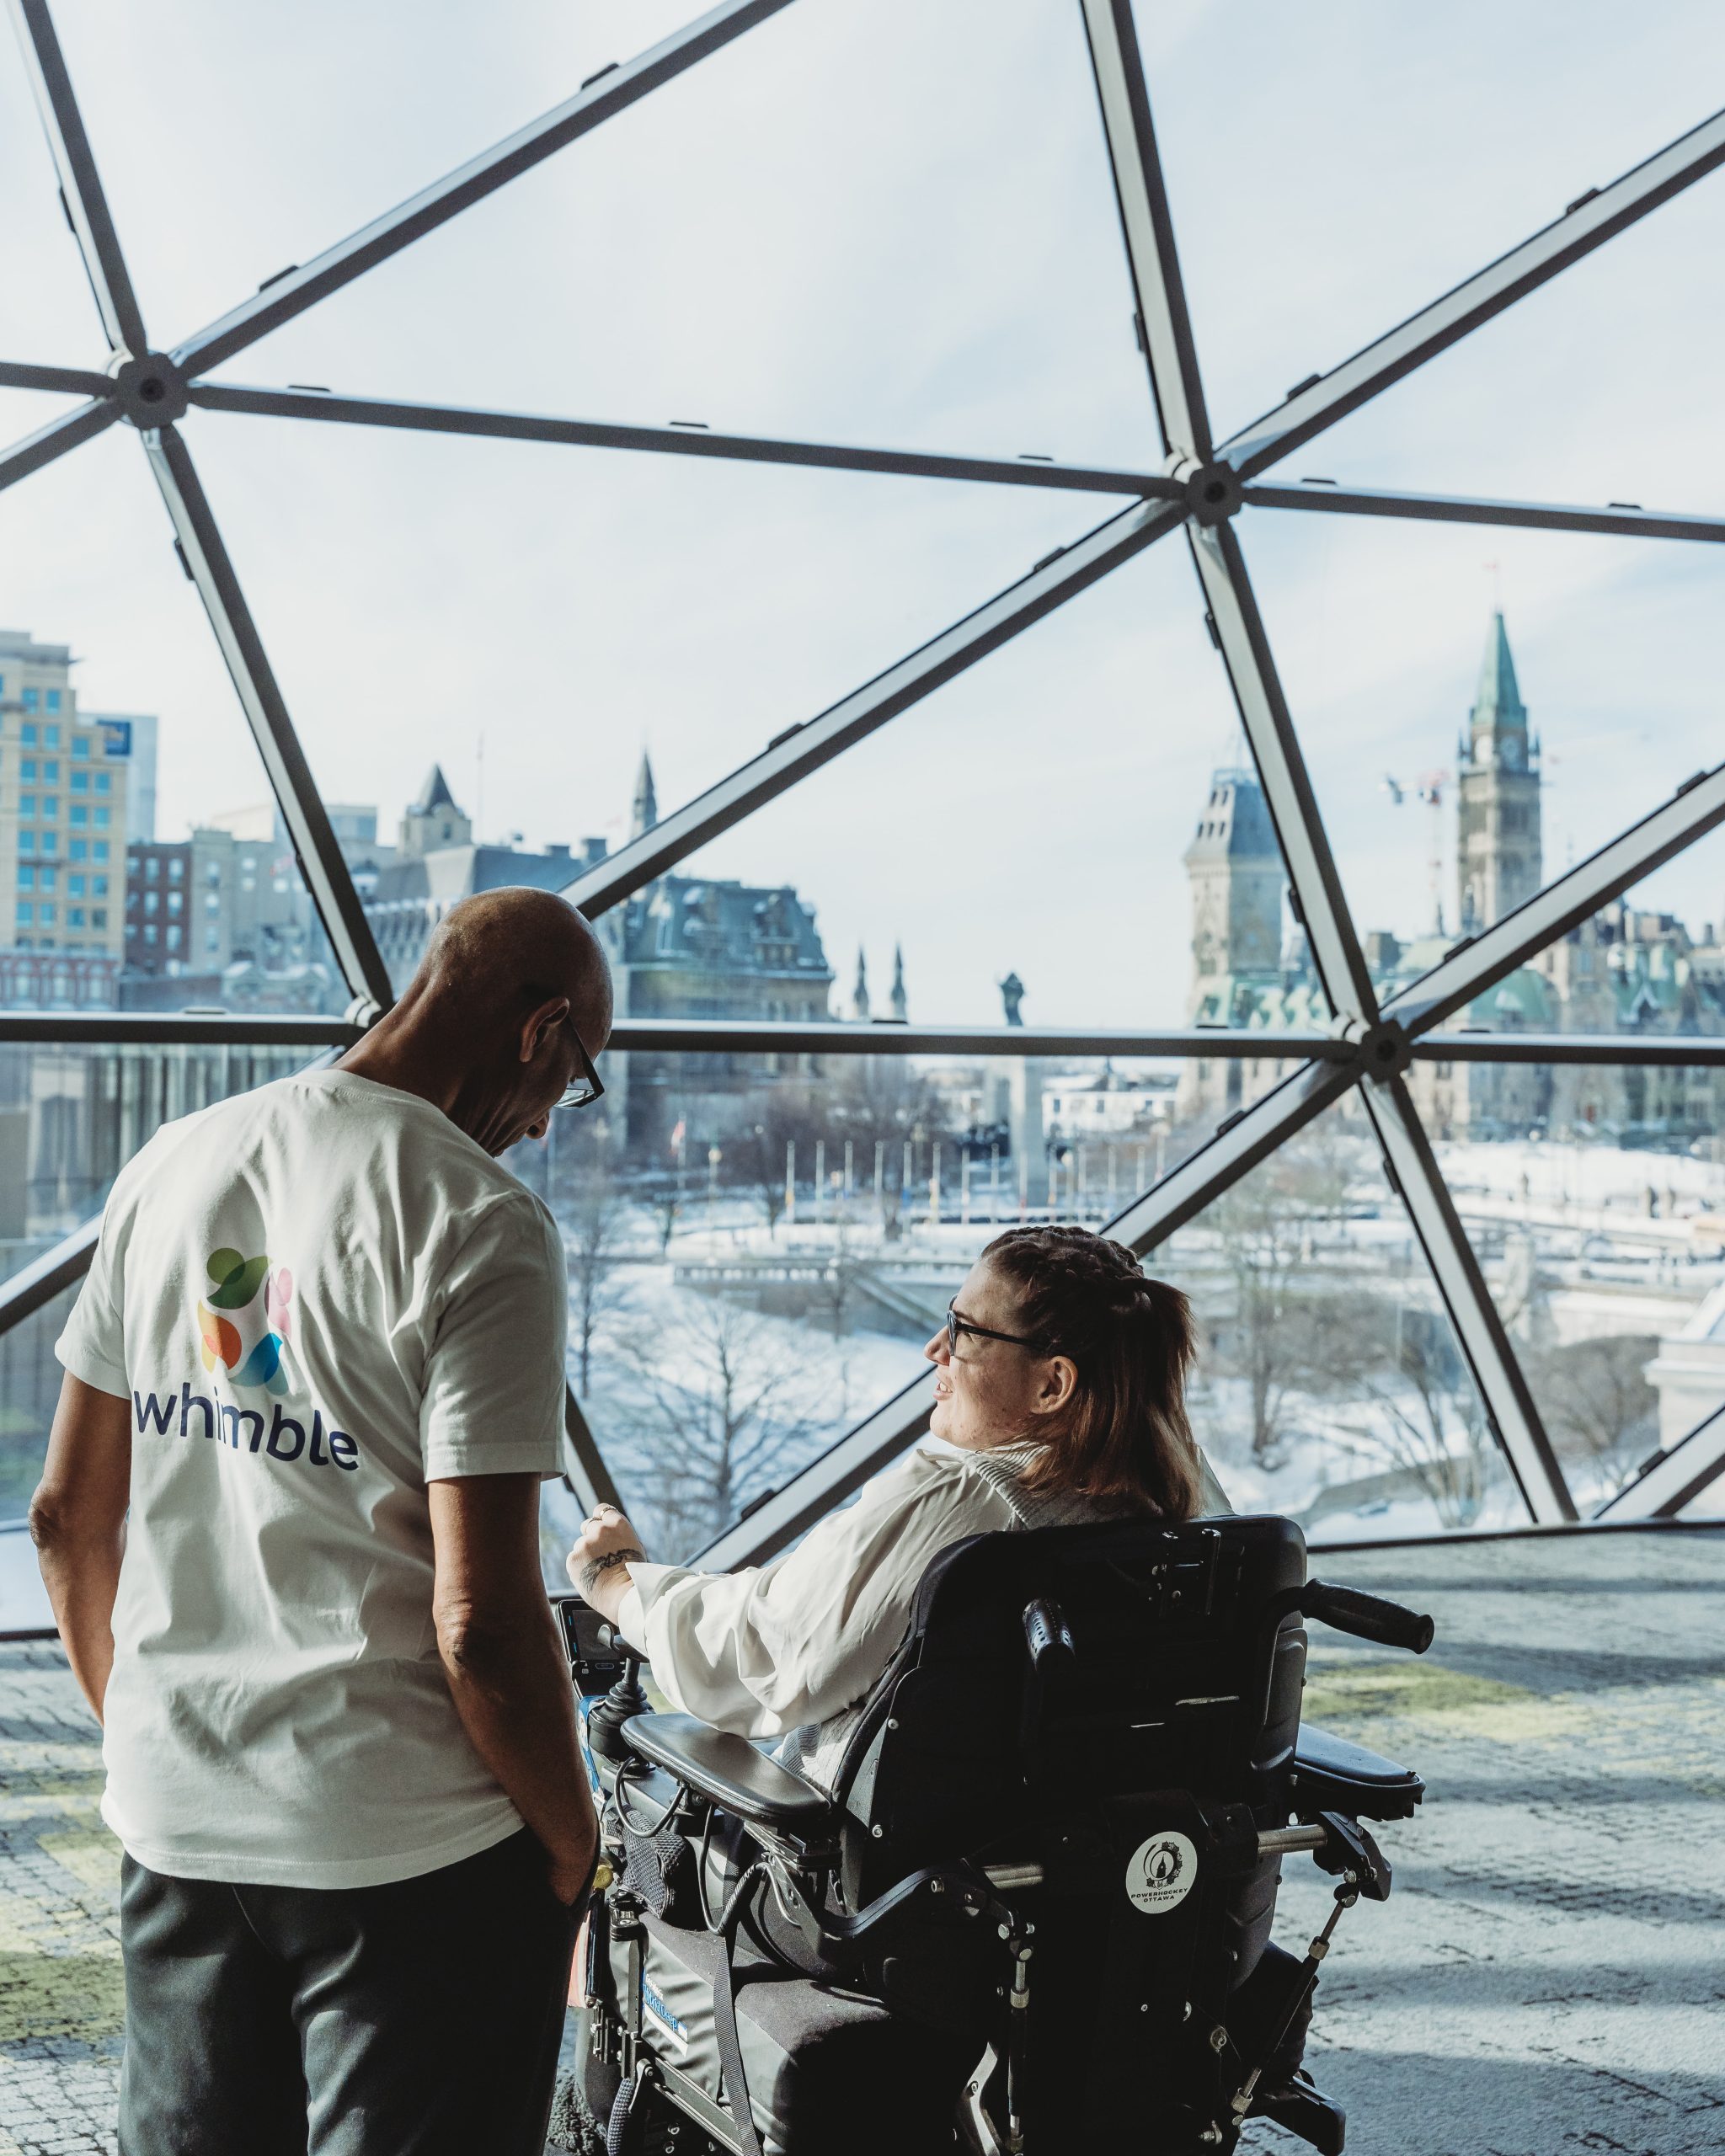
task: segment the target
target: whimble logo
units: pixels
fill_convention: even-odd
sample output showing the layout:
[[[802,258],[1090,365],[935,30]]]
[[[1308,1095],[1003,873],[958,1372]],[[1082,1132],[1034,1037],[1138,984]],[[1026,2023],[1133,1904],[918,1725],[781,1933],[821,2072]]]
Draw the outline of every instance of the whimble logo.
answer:
[[[206,1299],[197,1303],[202,1363],[207,1374],[220,1364],[232,1384],[243,1389],[264,1388],[280,1396],[288,1392],[289,1380],[282,1364],[283,1350],[291,1335],[291,1275],[285,1266],[270,1272],[268,1253],[249,1257],[225,1246],[211,1252],[206,1267],[213,1284]],[[262,1311],[255,1307],[262,1289]]]

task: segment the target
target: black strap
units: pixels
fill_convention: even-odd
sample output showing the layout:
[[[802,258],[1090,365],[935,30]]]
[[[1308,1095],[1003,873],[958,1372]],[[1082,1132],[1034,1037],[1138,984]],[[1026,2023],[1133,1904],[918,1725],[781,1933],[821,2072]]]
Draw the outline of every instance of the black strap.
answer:
[[[729,1929],[723,1933],[676,1930],[665,1934],[671,1951],[710,1987],[713,1999],[715,2040],[724,2080],[724,2088],[744,2156],[762,2156],[761,2145],[755,2125],[737,2028],[734,1973],[732,1961],[736,1925],[734,1919]]]

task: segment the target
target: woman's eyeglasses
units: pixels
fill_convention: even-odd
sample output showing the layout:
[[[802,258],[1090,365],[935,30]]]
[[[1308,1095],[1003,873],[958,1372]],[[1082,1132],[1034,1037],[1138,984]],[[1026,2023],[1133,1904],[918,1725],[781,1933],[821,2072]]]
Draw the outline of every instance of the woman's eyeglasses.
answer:
[[[602,1095],[604,1087],[572,1018],[566,1017],[564,1020],[575,1043],[578,1057],[576,1073],[554,1105],[558,1108],[577,1107],[590,1104]]]
[[[1037,1338],[1012,1335],[979,1326],[959,1316],[954,1305],[949,1305],[945,1320],[949,1354],[956,1358],[959,1337],[964,1334],[1039,1350],[1044,1347],[1043,1342]]]

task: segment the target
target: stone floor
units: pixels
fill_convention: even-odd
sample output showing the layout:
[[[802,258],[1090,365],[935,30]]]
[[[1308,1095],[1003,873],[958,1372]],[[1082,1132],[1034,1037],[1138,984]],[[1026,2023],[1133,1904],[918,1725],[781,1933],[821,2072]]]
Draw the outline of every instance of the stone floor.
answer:
[[[1365,2156],[1717,2156],[1725,2137],[1725,1533],[1712,1530],[1501,1542],[1314,1558],[1314,1571],[1429,1609],[1439,1621],[1437,1645],[1419,1662],[1315,1630],[1307,1716],[1418,1768],[1430,1789],[1423,1816],[1382,1831],[1397,1880],[1387,1906],[1361,1905],[1343,1919],[1321,1989],[1308,2067],[1349,2111],[1349,2149]],[[1328,1911],[1328,1884],[1290,1865],[1278,1933],[1290,1945]],[[1260,2127],[1253,2147],[1288,2152],[1303,2144]]]
[[[1327,1967],[1309,2062],[1319,2083],[1348,2105],[1354,2156],[1712,2156],[1725,2139],[1725,1530],[1466,1545],[1320,1558],[1315,1570],[1429,1607],[1439,1620],[1438,1645],[1418,1662],[1324,1634],[1315,1649],[1309,1715],[1419,1768],[1431,1788],[1424,1816],[1383,1832],[1397,1876],[1392,1901],[1345,1917]],[[75,2156],[110,2151],[123,2000],[114,1913],[118,1854],[95,1814],[100,1780],[93,1731],[54,1646],[0,1645],[0,2156]],[[1290,1866],[1279,1935],[1295,1945],[1327,1910],[1329,1889],[1312,1869]],[[1250,2143],[1263,2156],[1304,2146],[1261,2126]]]

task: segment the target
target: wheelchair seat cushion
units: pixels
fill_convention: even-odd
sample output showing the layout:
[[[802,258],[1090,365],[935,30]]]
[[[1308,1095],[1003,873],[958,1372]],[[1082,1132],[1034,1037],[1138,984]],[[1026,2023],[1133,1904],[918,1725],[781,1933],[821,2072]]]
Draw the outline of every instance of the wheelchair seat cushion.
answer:
[[[764,2156],[951,2156],[954,2112],[979,2056],[977,2045],[895,2017],[877,2001],[778,1968],[739,1946],[736,2001],[739,2045]],[[697,2081],[710,2096],[722,2093],[709,1988],[679,1956],[680,1932],[649,1918],[644,2034],[654,2053]]]

